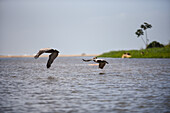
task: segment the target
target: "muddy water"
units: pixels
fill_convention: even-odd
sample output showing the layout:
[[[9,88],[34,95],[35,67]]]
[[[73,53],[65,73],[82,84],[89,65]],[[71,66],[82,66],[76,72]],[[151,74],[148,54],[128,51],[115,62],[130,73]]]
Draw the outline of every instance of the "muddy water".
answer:
[[[50,69],[46,69],[46,64],[47,58],[40,58],[36,60],[32,58],[0,58],[0,112],[5,113],[46,113],[44,112],[53,113],[109,113],[113,112],[118,113],[134,112],[149,113],[157,113],[170,112],[170,59],[123,59],[105,58],[110,63],[105,66],[103,70],[99,69],[97,65],[87,65],[89,64],[93,64],[93,62],[82,62],[82,58],[87,59],[91,57],[60,57],[55,60]]]

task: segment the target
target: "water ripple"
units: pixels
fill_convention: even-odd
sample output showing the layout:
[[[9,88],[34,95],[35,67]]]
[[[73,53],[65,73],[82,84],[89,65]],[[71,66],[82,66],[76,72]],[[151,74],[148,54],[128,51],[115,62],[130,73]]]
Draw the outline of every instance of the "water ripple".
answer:
[[[42,58],[35,60],[32,58],[6,58],[0,59],[0,112],[7,112],[11,113],[15,112],[20,113],[30,112],[34,113],[41,112],[47,112],[51,113],[58,112],[71,112],[96,113],[123,112],[152,112],[156,113],[165,112],[170,112],[170,66],[170,59],[116,59],[108,58],[109,65],[106,65],[103,70],[99,69],[97,65],[88,65],[89,63],[82,62],[82,57],[59,57],[53,64],[50,69],[46,69],[46,58]]]

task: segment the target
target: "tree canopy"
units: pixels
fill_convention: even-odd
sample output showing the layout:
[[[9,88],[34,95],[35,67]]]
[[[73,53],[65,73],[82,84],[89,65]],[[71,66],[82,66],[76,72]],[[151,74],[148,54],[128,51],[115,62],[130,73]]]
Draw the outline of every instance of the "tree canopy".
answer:
[[[160,42],[154,41],[148,45],[147,48],[157,48],[155,47],[159,48],[164,47],[164,45],[159,43]]]

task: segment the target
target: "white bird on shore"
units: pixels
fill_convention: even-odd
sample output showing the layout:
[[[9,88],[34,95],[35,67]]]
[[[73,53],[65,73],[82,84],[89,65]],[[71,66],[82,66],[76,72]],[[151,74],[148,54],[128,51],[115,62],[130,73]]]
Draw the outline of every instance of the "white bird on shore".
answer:
[[[49,58],[46,66],[48,67],[46,68],[50,68],[52,63],[53,63],[54,59],[58,56],[59,51],[54,49],[48,48],[42,48],[44,49],[40,49],[39,51],[34,57],[36,60],[41,54],[46,53],[51,53],[49,56]]]
[[[97,59],[97,57],[92,58],[94,59],[88,59],[90,60],[81,59],[86,62],[93,61],[97,63],[99,63],[99,68],[102,69],[103,69],[106,63],[109,64],[106,60],[102,59]]]

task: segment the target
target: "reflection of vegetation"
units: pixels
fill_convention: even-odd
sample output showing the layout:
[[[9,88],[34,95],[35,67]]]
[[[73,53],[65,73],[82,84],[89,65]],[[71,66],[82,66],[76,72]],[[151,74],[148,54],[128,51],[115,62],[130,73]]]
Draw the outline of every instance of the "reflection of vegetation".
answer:
[[[98,57],[108,57],[117,58],[121,58],[124,53],[130,53],[132,57],[130,58],[170,58],[170,44],[166,45],[164,46],[166,47],[158,48],[151,48],[139,50],[129,50],[125,51],[127,50],[117,51],[113,51],[106,53],[103,54]]]
[[[145,22],[143,22],[145,23],[141,25],[141,29],[139,29],[134,33],[138,36],[136,37],[141,37],[141,38],[146,46],[147,47],[149,40],[147,36],[147,30],[148,28],[152,28],[152,25]],[[144,40],[142,36],[143,35],[144,35],[143,29],[145,32],[146,39]]]

